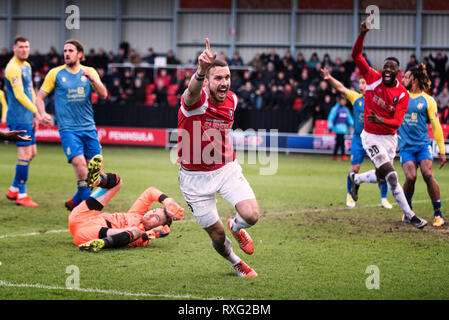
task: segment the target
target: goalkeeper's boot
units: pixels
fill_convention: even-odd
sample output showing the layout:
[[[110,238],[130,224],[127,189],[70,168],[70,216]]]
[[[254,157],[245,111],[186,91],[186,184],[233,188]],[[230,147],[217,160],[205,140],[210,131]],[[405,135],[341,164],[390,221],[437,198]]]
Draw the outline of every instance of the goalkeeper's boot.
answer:
[[[233,231],[232,232],[231,224],[232,218],[227,221],[228,230],[229,229],[231,233],[232,234],[239,244],[239,246],[245,253],[249,255],[253,254],[254,250],[254,243],[252,239],[246,230],[242,229],[237,233]]]
[[[354,172],[350,172],[348,176],[351,186],[350,193],[354,201],[357,201],[358,199],[358,192],[360,185],[355,183],[354,176],[355,178],[355,174]]]
[[[402,220],[403,222],[412,224],[415,227],[419,229],[423,229],[427,224],[427,221],[418,217],[415,214],[411,219],[404,214],[403,215]]]
[[[347,194],[346,203],[347,206],[351,208],[355,207],[356,203],[355,205],[355,202],[350,194]]]
[[[95,253],[100,251],[104,248],[105,242],[104,244],[104,240],[100,239],[95,239],[85,243],[78,246],[81,251],[86,251],[95,252]]]
[[[382,198],[381,201],[381,206],[384,208],[388,209],[392,209],[393,206],[392,205],[388,200],[387,198]]]
[[[102,167],[103,159],[102,155],[96,155],[89,161],[88,166],[88,173],[86,181],[87,185],[88,188],[92,188],[96,186],[97,186],[100,181],[100,171]]]
[[[234,269],[238,277],[258,277],[258,274],[251,268],[242,260],[240,262],[233,266]]]
[[[444,219],[440,216],[434,216],[434,219],[433,226],[438,227],[440,227],[444,225],[445,223]]]

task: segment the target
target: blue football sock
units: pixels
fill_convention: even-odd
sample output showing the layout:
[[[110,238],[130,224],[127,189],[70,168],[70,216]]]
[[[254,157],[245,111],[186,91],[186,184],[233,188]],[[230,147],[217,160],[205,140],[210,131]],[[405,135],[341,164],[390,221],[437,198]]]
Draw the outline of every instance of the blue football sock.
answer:
[[[76,206],[84,200],[85,200],[89,197],[91,193],[91,189],[87,187],[86,188],[86,184],[85,180],[79,180],[77,183],[77,191],[75,195],[74,195],[72,199],[75,206]]]
[[[15,175],[14,180],[12,184],[13,187],[17,187],[19,190],[19,194],[26,194],[26,183],[28,179],[29,164],[30,162],[28,161],[19,159],[16,165]]]
[[[382,199],[387,198],[388,192],[388,188],[387,183],[378,183],[379,188],[381,192],[381,197]]]
[[[441,216],[442,218],[441,205],[441,200],[437,200],[439,201],[432,201],[432,203],[434,210],[434,216]]]

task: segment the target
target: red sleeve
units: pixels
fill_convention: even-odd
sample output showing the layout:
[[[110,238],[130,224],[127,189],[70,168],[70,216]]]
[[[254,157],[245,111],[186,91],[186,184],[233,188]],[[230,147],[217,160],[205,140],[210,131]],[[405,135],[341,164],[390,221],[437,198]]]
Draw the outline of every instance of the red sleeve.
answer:
[[[184,102],[184,95],[181,96],[181,105],[187,110],[191,110],[196,109],[202,106],[205,102],[207,98],[207,96],[203,88],[201,91],[201,95],[199,100],[194,105],[190,106],[186,106]]]
[[[378,79],[379,75],[375,70],[370,67],[364,58],[362,54],[363,48],[363,43],[365,36],[363,36],[359,34],[354,45],[352,52],[352,56],[356,65],[360,71],[363,78],[370,84]]]
[[[407,110],[409,101],[409,95],[406,91],[402,93],[405,94],[402,98],[400,98],[395,110],[394,117],[390,119],[384,119],[384,124],[388,126],[396,129],[399,128],[402,123],[403,118]]]

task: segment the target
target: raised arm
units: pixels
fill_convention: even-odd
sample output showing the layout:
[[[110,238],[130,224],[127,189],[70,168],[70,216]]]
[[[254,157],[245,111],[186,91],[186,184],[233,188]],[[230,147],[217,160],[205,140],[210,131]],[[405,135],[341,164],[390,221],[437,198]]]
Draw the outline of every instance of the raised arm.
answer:
[[[128,211],[128,213],[135,213],[140,214],[142,215],[146,213],[151,205],[155,202],[159,200],[159,199],[163,194],[163,192],[158,189],[154,187],[149,187],[141,194]]]
[[[339,81],[330,75],[329,70],[326,68],[322,68],[321,71],[323,74],[323,79],[329,81],[329,82],[331,85],[333,87],[339,92],[346,95],[349,90]]]
[[[377,75],[377,72],[369,66],[362,54],[363,48],[363,43],[365,36],[368,32],[370,30],[369,27],[373,17],[370,15],[366,20],[361,23],[360,32],[357,38],[352,51],[352,57],[356,65],[359,69],[361,73],[362,77],[369,81],[370,76],[374,76]]]
[[[186,107],[192,106],[200,100],[201,96],[201,92],[206,74],[208,70],[212,65],[216,59],[217,53],[212,54],[210,50],[210,45],[209,40],[210,39],[206,38],[206,48],[201,54],[198,58],[198,66],[197,70],[190,80],[188,87],[183,94],[183,100]]]
[[[182,217],[184,212],[184,208],[180,207],[174,200],[174,199],[169,197],[164,193],[158,189],[154,187],[149,187],[143,192],[128,211],[128,213],[136,213],[142,215],[146,213],[151,205],[156,201],[162,204],[167,210],[169,214],[173,220],[180,220]]]

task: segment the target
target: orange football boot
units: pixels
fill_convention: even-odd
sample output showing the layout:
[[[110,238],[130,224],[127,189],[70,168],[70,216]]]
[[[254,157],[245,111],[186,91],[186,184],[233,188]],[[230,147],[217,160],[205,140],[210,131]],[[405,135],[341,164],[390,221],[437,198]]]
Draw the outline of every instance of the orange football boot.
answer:
[[[16,200],[18,195],[18,192],[12,192],[12,191],[8,189],[6,196],[9,200]]]
[[[258,277],[258,274],[251,268],[242,260],[240,262],[233,266],[234,269],[236,273],[239,277],[254,277],[254,278]]]
[[[229,229],[231,233],[237,241],[239,243],[239,247],[247,254],[249,255],[253,254],[254,250],[254,243],[252,239],[246,230],[242,229],[237,233],[233,232],[230,225],[232,218],[227,221],[228,230]]]
[[[38,207],[38,204],[36,202],[32,201],[30,197],[28,196],[21,198],[16,200],[16,204],[19,205],[29,207]]]

